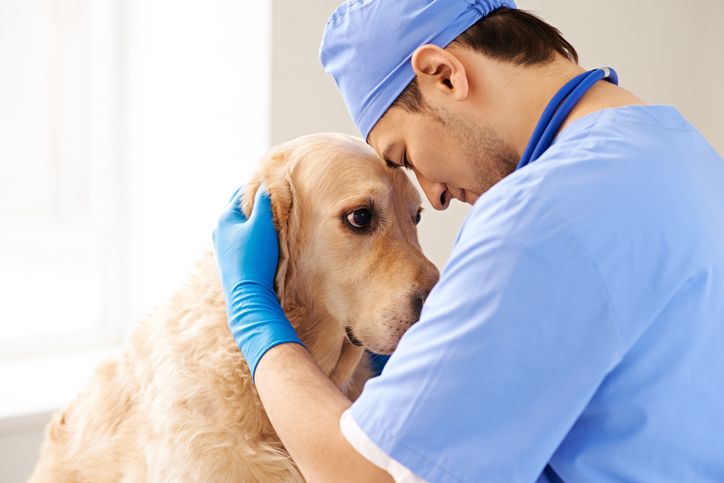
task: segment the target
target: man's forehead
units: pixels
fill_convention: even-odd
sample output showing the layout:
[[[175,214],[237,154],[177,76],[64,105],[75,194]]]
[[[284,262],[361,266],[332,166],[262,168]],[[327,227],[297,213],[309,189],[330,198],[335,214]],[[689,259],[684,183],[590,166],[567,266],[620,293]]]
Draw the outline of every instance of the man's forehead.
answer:
[[[390,157],[394,149],[396,137],[400,134],[395,132],[400,130],[399,121],[394,123],[395,111],[399,109],[395,106],[391,106],[380,119],[371,130],[367,140],[368,144],[376,151],[379,156],[386,160]]]
[[[388,138],[386,139],[382,135],[378,141],[379,142],[374,143],[370,140],[370,144],[376,152],[386,163],[389,167],[392,164],[396,164],[391,160],[394,155],[396,144],[393,140]]]

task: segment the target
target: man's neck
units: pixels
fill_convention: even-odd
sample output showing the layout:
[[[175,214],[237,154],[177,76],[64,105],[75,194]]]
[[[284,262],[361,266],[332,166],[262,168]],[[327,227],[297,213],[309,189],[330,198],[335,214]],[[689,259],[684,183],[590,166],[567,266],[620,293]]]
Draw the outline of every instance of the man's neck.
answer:
[[[520,147],[522,153],[543,111],[555,94],[569,81],[586,70],[556,54],[556,59],[550,64],[542,68],[542,73],[536,81],[535,76],[529,77],[530,86],[529,91],[536,99],[537,110],[525,122],[525,144]],[[563,122],[558,132],[562,130],[572,122],[589,114],[603,109],[621,107],[631,105],[646,105],[643,101],[624,89],[602,79],[586,92]],[[536,90],[536,84],[544,88]]]
[[[496,61],[476,53],[477,62],[467,64],[476,79],[475,85],[481,86],[473,95],[477,97],[476,104],[481,107],[480,115],[497,129],[518,154],[522,155],[541,115],[552,98],[567,82],[586,70],[557,54],[554,60],[548,64],[532,66],[521,66],[505,62]],[[600,81],[589,90],[580,100],[563,123],[561,130],[575,120],[602,109],[632,105],[642,105],[646,103],[625,90],[606,81]]]
[[[624,89],[606,81],[599,81],[584,95],[565,120],[558,132],[575,120],[597,111],[608,108],[613,108],[634,105],[646,105],[643,101]]]

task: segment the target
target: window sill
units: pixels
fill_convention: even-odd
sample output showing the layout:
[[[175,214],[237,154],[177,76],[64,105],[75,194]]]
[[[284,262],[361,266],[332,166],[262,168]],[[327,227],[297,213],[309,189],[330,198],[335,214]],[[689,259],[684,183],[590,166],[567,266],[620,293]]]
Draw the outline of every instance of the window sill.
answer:
[[[121,352],[120,345],[108,345],[88,349],[34,356],[0,359],[0,386],[4,395],[0,400],[0,434],[15,427],[15,423],[37,415],[52,413],[64,407],[82,390],[100,362]]]

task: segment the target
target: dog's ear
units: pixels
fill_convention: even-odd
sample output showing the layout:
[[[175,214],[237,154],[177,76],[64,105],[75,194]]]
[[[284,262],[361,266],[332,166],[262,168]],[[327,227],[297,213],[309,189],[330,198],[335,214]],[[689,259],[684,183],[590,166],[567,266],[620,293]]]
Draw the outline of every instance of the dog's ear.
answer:
[[[276,150],[262,160],[254,176],[245,186],[242,201],[242,210],[248,218],[253,206],[254,197],[262,182],[271,199],[273,217],[279,240],[279,257],[274,286],[280,304],[284,307],[285,300],[288,300],[289,280],[294,276],[294,264],[290,262],[292,258],[291,247],[295,246],[298,231],[295,201],[296,196],[290,172],[287,152]]]

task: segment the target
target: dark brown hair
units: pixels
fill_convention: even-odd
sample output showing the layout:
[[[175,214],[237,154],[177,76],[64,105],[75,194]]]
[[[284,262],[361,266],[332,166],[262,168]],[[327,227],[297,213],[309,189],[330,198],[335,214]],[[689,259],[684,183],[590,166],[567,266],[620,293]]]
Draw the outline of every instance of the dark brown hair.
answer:
[[[566,41],[558,30],[533,14],[522,10],[499,7],[479,20],[455,39],[450,45],[457,45],[470,48],[492,59],[522,65],[544,64],[552,61],[556,52],[578,64],[578,55],[574,47]],[[421,112],[426,109],[426,104],[419,90],[416,76],[393,103],[392,106],[399,106],[411,112]]]

